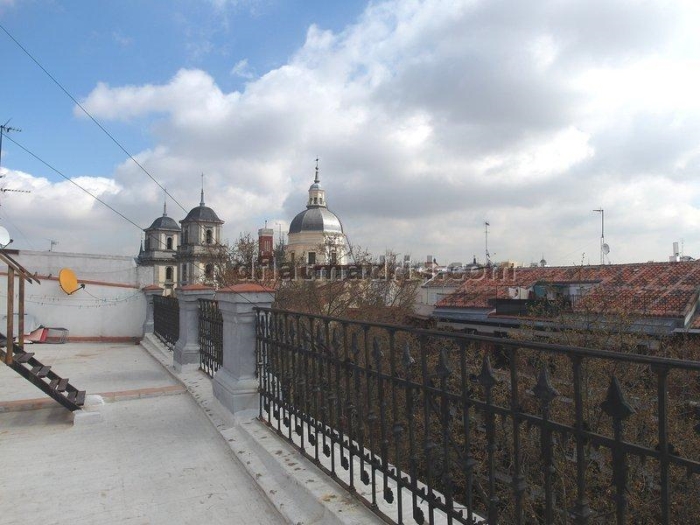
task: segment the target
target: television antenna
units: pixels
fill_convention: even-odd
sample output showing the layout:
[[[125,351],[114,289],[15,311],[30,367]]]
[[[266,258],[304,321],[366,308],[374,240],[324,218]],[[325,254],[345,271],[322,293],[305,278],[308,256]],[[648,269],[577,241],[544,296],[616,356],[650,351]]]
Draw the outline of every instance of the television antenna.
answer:
[[[485,233],[485,252],[486,262],[487,266],[491,262],[490,258],[490,254],[488,248],[488,229],[490,225],[489,221],[484,221]]]
[[[15,131],[17,132],[21,132],[21,129],[15,128],[9,126],[9,125],[11,118],[5,123],[6,124],[0,125],[0,160],[1,162],[2,154],[2,139],[3,135],[8,134]]]
[[[596,212],[601,213],[601,228],[600,251],[600,264],[603,265],[605,264],[605,258],[610,251],[609,245],[605,243],[604,232],[604,210],[602,207],[591,211]]]
[[[21,132],[21,129],[15,128],[9,126],[10,118],[6,123],[0,126],[0,164],[2,159],[2,139],[5,134],[9,134],[11,132]],[[28,190],[22,190],[6,188],[0,188],[0,192],[4,193],[8,192],[29,193],[31,192]],[[0,179],[4,177],[4,175],[0,175]]]

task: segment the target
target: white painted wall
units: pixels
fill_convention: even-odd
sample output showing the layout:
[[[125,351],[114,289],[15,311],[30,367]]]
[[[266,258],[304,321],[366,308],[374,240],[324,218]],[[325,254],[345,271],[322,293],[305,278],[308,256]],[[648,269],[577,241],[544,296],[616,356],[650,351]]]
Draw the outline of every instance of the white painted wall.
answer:
[[[141,337],[146,314],[146,300],[141,288],[153,283],[153,268],[137,267],[133,257],[53,252],[22,251],[12,257],[31,273],[37,273],[41,284],[25,284],[25,311],[41,325],[48,327],[61,327],[69,330],[69,337]],[[67,296],[60,288],[57,278],[61,268],[69,268],[75,272],[79,283],[89,280],[84,289]],[[7,266],[0,263],[0,309],[0,332],[5,332],[5,318],[7,295]],[[17,307],[18,284],[15,280],[15,312]]]
[[[334,233],[329,234],[319,231],[303,231],[303,232],[288,234],[288,242],[285,251],[287,261],[291,261],[291,254],[295,253],[295,262],[307,263],[307,254],[310,252],[316,252],[316,264],[329,264],[326,257],[330,244],[335,248],[337,260],[336,264],[341,265],[350,264],[349,250],[346,238],[344,234]]]

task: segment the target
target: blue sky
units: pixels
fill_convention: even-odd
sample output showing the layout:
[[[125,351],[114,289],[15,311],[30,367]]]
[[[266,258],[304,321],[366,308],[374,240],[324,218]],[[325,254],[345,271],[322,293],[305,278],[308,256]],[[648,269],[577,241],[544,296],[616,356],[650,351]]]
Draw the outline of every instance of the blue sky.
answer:
[[[328,2],[313,0],[275,0],[230,2],[174,1],[69,2],[20,0],[8,3],[0,1],[0,23],[79,101],[93,89],[98,81],[117,86],[167,82],[180,68],[199,68],[207,71],[224,91],[243,90],[249,77],[282,66],[294,51],[303,45],[307,28],[314,23],[331,30],[341,30],[361,13],[365,3],[358,1]],[[0,120],[22,129],[22,135],[15,138],[43,158],[70,175],[109,175],[125,156],[93,123],[73,116],[73,103],[53,82],[4,32],[0,32],[0,50],[5,73],[11,81],[0,84]],[[109,123],[108,128],[130,152],[135,153],[153,144],[150,135],[138,126],[148,126],[145,122]],[[21,160],[21,168],[56,180],[60,178],[26,155]],[[18,157],[22,154],[8,146],[8,154]],[[244,64],[237,73],[232,70],[239,62]]]
[[[352,243],[381,254],[386,248],[421,260],[431,253],[442,263],[484,258],[484,221],[490,221],[489,250],[496,260],[507,259],[527,264],[543,257],[555,265],[599,261],[600,215],[591,210],[604,207],[611,263],[668,259],[673,241],[682,241],[686,254],[700,257],[700,5],[693,1],[551,0],[529,3],[506,0],[390,0],[329,2],[265,0],[75,2],[32,0],[0,0],[0,21],[177,199],[168,203],[169,215],[178,220],[199,202],[200,173],[205,173],[206,201],[225,222],[224,237],[232,241],[242,232],[254,232],[266,222],[286,228],[295,214],[303,209],[317,156],[330,208],[340,216]],[[24,130],[11,136],[144,228],[161,213],[163,194],[0,30],[0,119]],[[10,231],[17,248],[48,249],[47,239],[56,239],[62,251],[136,254],[141,232],[22,152],[17,146],[5,140],[1,162],[3,187],[29,189],[31,194],[0,194],[0,220]]]

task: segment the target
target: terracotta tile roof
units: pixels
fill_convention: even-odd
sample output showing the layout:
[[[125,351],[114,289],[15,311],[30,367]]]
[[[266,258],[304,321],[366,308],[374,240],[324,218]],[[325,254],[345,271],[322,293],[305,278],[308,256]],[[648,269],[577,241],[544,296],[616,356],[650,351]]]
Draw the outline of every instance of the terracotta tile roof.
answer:
[[[596,266],[536,268],[488,269],[467,275],[461,287],[455,292],[439,301],[436,307],[457,308],[490,308],[489,299],[510,299],[509,288],[532,288],[537,284],[552,285],[585,284],[591,288],[574,304],[574,310],[618,311],[647,316],[684,316],[694,305],[700,290],[700,261],[666,263],[644,263]]]
[[[458,277],[450,277],[438,276],[424,283],[422,287],[429,288],[457,287],[465,282],[466,278],[461,275]]]
[[[220,293],[224,292],[237,293],[263,293],[274,292],[275,290],[262,285],[258,283],[239,283],[223,288],[219,290]]]

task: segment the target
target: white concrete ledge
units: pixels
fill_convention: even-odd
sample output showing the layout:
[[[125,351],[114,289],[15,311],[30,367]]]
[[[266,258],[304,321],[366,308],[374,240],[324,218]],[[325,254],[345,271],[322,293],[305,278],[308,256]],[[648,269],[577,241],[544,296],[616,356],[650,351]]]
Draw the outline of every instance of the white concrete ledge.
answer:
[[[334,482],[294,448],[276,435],[265,424],[254,418],[256,413],[244,413],[234,416],[234,426],[222,432],[233,451],[279,511],[290,523],[303,524],[321,523],[331,525],[357,525],[383,522],[362,503],[348,492]]]
[[[263,423],[257,420],[258,410],[248,410],[232,415],[213,395],[212,380],[200,371],[177,372],[170,363],[168,352],[157,338],[147,335],[141,345],[176,378],[186,386],[188,391],[226,441],[235,456],[245,468],[270,501],[290,524],[297,525],[329,524],[336,525],[385,524],[382,520],[374,514],[361,502],[337,484],[292,446],[277,435]]]

